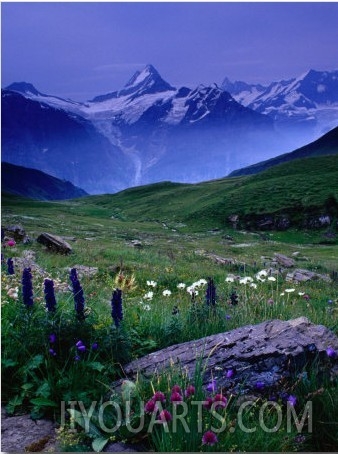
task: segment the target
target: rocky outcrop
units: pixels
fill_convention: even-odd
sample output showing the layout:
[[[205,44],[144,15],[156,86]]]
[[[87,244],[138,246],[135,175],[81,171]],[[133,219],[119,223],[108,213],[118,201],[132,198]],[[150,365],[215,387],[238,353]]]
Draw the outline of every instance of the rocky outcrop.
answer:
[[[295,264],[295,260],[284,255],[283,254],[275,253],[274,256],[278,264],[286,268],[290,268],[294,266]]]
[[[258,382],[268,389],[272,389],[277,386],[281,379],[287,379],[313,361],[318,361],[316,367],[330,363],[329,368],[330,374],[338,374],[337,358],[329,358],[326,351],[329,347],[338,350],[338,339],[330,330],[323,326],[310,323],[308,319],[303,317],[288,321],[274,320],[266,321],[257,325],[250,325],[204,338],[168,347],[127,364],[124,368],[125,375],[132,380],[138,373],[149,378],[173,365],[179,366],[192,377],[194,373],[197,359],[201,359],[204,370],[203,383],[208,384],[212,378],[216,380],[218,388],[231,389],[235,391],[249,392],[255,389]]]
[[[295,269],[294,271],[287,274],[286,277],[286,281],[291,282],[295,282],[299,283],[300,282],[313,281],[317,281],[319,280],[327,282],[331,282],[331,280],[330,276],[326,274],[322,274],[314,272],[304,269]]]
[[[71,247],[64,239],[59,236],[48,233],[41,233],[37,239],[37,242],[46,246],[48,250],[58,253],[63,254],[68,254],[72,252],[72,248]]]

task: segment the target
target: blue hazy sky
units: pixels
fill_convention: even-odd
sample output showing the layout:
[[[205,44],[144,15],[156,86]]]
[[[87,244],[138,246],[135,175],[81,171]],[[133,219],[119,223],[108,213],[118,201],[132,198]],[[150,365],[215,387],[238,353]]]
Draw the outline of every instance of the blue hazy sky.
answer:
[[[297,76],[310,69],[329,70],[338,68],[338,3],[302,2],[298,3],[286,2],[275,3],[237,2],[174,2],[170,3],[154,2],[145,3],[137,2],[97,2],[23,3],[1,2],[2,87],[16,81],[32,82],[39,91],[79,100],[87,100],[97,95],[120,89],[137,70],[149,63],[153,64],[165,80],[175,86],[221,83],[225,76],[233,80],[242,80],[253,83],[264,83]]]

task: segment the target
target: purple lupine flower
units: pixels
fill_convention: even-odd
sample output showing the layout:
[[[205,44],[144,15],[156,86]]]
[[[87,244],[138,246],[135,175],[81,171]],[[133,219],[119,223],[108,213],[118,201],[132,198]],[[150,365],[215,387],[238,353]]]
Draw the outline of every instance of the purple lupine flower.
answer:
[[[13,275],[15,274],[14,269],[14,264],[12,258],[8,258],[7,263],[7,271],[9,275]]]
[[[49,342],[52,344],[56,342],[56,335],[57,334],[53,333],[49,335]]]
[[[327,303],[330,305],[332,305],[333,304],[333,300],[329,299]]]
[[[225,316],[226,320],[230,320],[231,319],[231,315],[227,314]]]
[[[74,358],[75,361],[80,361],[81,360],[80,356],[76,355]]]
[[[327,348],[326,352],[328,357],[333,358],[335,358],[337,354],[335,350],[331,347],[330,347],[328,348]]]
[[[216,288],[214,282],[212,278],[208,278],[208,283],[206,291],[206,297],[205,295],[206,300],[206,304],[209,306],[215,306],[216,302]]]
[[[99,346],[98,347],[98,343],[94,342],[91,347],[92,350],[95,351],[97,350]]]
[[[211,431],[208,431],[204,433],[202,437],[202,444],[205,445],[212,446],[218,443],[218,439],[215,433]]]
[[[44,282],[44,289],[45,299],[46,305],[48,312],[55,312],[56,310],[56,301],[54,291],[54,284],[53,280],[49,279],[45,279]]]
[[[114,321],[116,327],[118,328],[123,318],[122,303],[122,291],[118,288],[113,291],[111,303],[112,310],[111,314]]]
[[[56,356],[56,351],[55,353],[54,349],[50,348],[49,351],[50,355],[52,356]]]
[[[78,279],[77,272],[75,268],[72,268],[70,272],[70,279],[72,283],[72,287],[74,300],[75,308],[76,313],[79,320],[84,320],[85,316],[84,312],[85,302],[83,290]]]
[[[22,290],[23,302],[27,307],[31,307],[33,304],[33,293],[32,278],[31,269],[26,267],[23,271],[22,280]]]

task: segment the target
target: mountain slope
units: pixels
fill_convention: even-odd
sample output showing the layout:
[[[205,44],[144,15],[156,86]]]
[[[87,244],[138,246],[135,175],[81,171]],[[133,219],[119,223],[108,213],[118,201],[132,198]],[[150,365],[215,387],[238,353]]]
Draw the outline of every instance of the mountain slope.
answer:
[[[18,166],[3,162],[1,165],[2,192],[8,193],[39,200],[61,200],[84,197],[88,195],[85,191],[72,185],[70,182],[61,180],[46,174],[38,170]]]
[[[107,210],[107,215],[128,221],[154,221],[170,223],[182,222],[201,228],[215,228],[230,224],[229,216],[238,214],[240,227],[257,229],[261,227],[261,222],[270,219],[269,228],[283,229],[290,226],[305,227],[320,227],[321,218],[329,215],[331,224],[334,216],[338,216],[338,155],[306,158],[281,164],[256,175],[222,179],[191,185],[166,182],[129,189],[113,195],[93,196],[79,203],[91,203]]]
[[[302,158],[320,156],[338,154],[338,126],[317,140],[292,152],[283,154],[269,160],[263,161],[248,167],[236,170],[230,173],[229,177],[255,174],[282,163],[291,161]]]
[[[67,180],[89,192],[96,193],[105,192],[108,187],[113,191],[121,189],[129,183],[125,172],[128,168],[129,163],[117,147],[112,145],[90,122],[81,116],[53,106],[44,102],[31,99],[17,92],[2,90],[2,160],[13,164],[37,169],[55,177]]]
[[[92,193],[115,192],[124,188],[168,179],[183,182],[195,182],[223,176],[238,167],[251,164],[261,157],[274,156],[276,143],[280,147],[280,140],[276,137],[271,119],[239,104],[228,94],[215,85],[208,87],[201,85],[193,89],[183,87],[176,89],[164,80],[153,66],[149,65],[133,76],[121,90],[97,97],[85,103],[79,103],[43,94],[30,84],[22,82],[13,84],[3,91],[2,100],[3,124],[3,159],[14,164],[37,168],[59,178],[64,178]]]

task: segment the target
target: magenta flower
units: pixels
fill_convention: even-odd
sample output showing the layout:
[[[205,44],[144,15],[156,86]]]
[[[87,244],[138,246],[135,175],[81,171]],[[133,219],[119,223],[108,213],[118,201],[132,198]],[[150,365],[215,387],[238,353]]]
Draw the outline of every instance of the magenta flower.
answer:
[[[203,403],[203,407],[208,410],[210,410],[212,406],[213,402],[213,399],[210,397],[206,397],[206,398]]]
[[[216,394],[214,397],[213,404],[217,404],[213,406],[216,409],[221,408],[225,408],[227,404],[227,398],[221,394]]]
[[[205,445],[212,446],[219,442],[215,433],[211,431],[208,431],[204,433],[202,439],[202,444]]]
[[[172,420],[172,417],[169,411],[167,410],[162,410],[159,415],[159,418],[157,419],[161,420],[162,423],[166,423]]]
[[[8,239],[7,245],[10,247],[14,247],[16,244],[15,240],[11,239],[9,241]]]
[[[160,391],[156,391],[152,398],[152,401],[153,399],[156,403],[158,401],[162,403],[164,403],[166,400],[165,395]]]
[[[172,387],[172,391],[173,393],[176,392],[180,394],[182,394],[182,391],[179,385],[175,385]]]
[[[311,297],[307,294],[304,294],[303,297],[307,302],[310,298]]]
[[[188,385],[188,386],[185,392],[185,395],[187,398],[193,396],[195,393],[195,387],[192,385]]]
[[[176,392],[172,392],[171,397],[170,399],[172,403],[174,403],[181,402],[183,399],[180,393]]]
[[[266,302],[270,305],[273,305],[274,304],[274,300],[271,298]]]
[[[157,402],[152,399],[150,399],[150,400],[146,402],[145,407],[145,412],[150,414],[156,412],[158,408],[156,403]]]

